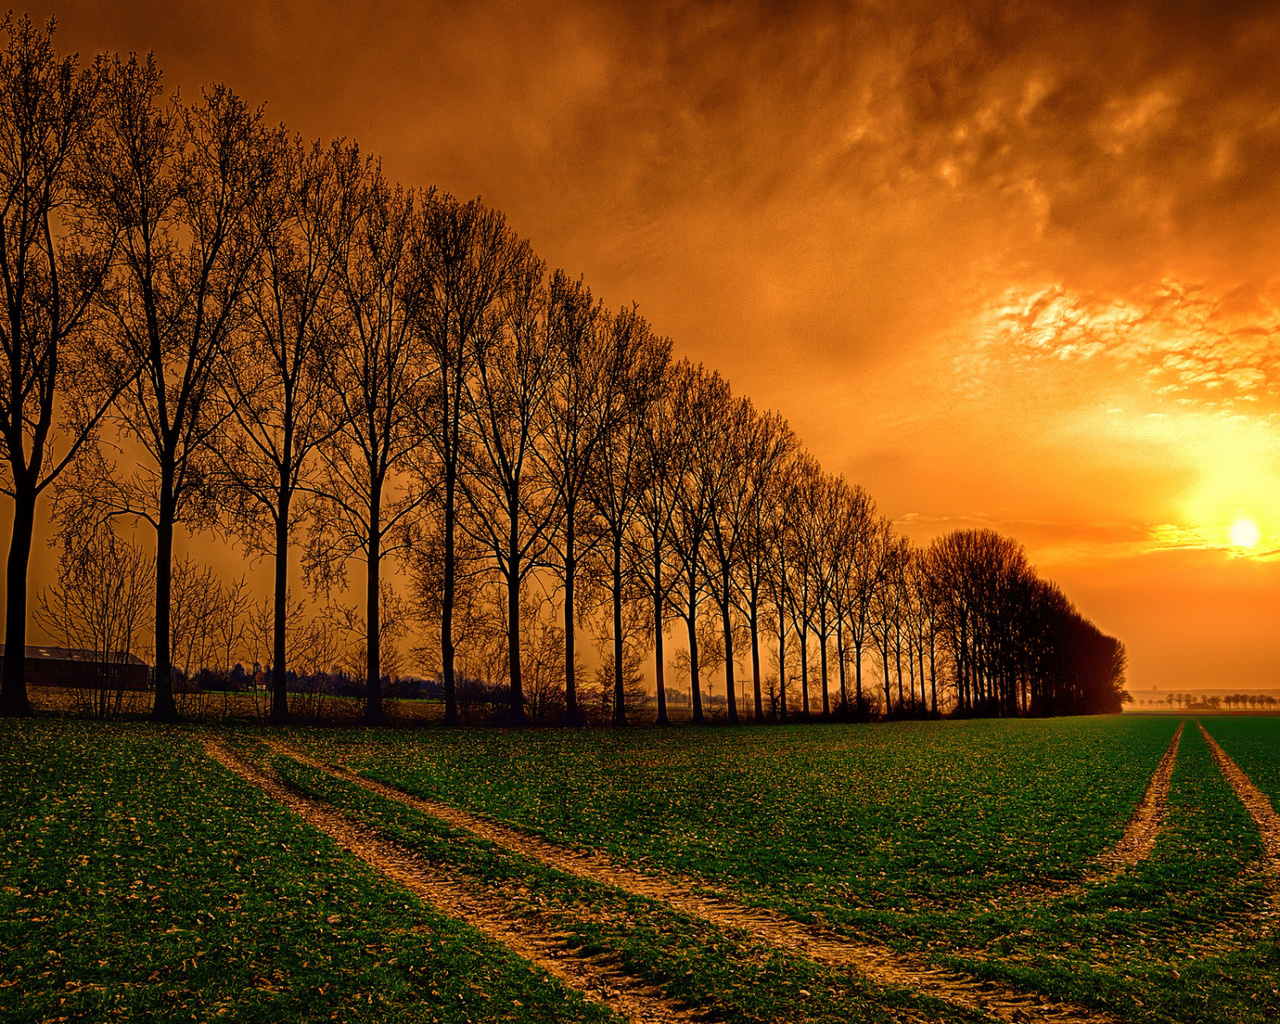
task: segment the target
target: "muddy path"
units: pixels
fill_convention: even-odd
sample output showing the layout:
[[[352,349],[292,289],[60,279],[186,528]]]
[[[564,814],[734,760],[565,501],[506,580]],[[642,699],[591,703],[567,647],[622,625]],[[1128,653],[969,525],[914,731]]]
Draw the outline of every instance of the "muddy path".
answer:
[[[244,780],[257,787],[362,860],[448,916],[465,921],[580,993],[636,1024],[682,1024],[709,1019],[703,1011],[692,1011],[664,997],[656,987],[622,972],[612,958],[576,954],[545,922],[511,913],[505,901],[451,879],[401,847],[381,839],[322,801],[310,799],[243,759],[213,739],[201,739],[205,753]]]
[[[314,758],[279,740],[266,740],[269,749],[491,841],[501,847],[564,872],[657,901],[731,931],[744,932],[779,949],[826,965],[850,968],[877,985],[922,993],[959,1008],[980,1012],[1010,1024],[1103,1024],[1114,1019],[1105,1013],[1078,1006],[1051,1002],[1001,985],[938,968],[922,958],[841,936],[832,930],[806,924],[766,908],[744,906],[726,895],[706,895],[679,881],[645,873],[597,854],[568,850],[439,801],[422,798]]]

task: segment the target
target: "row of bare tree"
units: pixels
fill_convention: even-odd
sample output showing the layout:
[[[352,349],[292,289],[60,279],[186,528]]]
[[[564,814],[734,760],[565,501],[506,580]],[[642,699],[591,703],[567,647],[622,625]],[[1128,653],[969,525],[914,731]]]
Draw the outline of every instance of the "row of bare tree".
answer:
[[[715,372],[676,359],[635,308],[607,311],[582,282],[547,267],[494,209],[392,184],[354,144],[305,145],[219,85],[191,104],[165,97],[155,61],[103,56],[85,69],[53,52],[51,34],[24,21],[5,20],[10,42],[0,64],[0,185],[3,189],[4,378],[0,401],[14,528],[8,566],[2,706],[10,714],[28,710],[23,670],[27,571],[37,500],[48,488],[67,552],[88,551],[115,522],[154,530],[154,716],[174,717],[175,531],[227,530],[274,564],[271,720],[288,718],[290,556],[300,547],[305,576],[318,595],[343,590],[351,561],[366,565],[363,616],[367,718],[382,719],[384,615],[396,603],[385,568],[390,557],[406,571],[424,659],[439,669],[448,723],[458,720],[457,687],[464,661],[502,636],[512,721],[530,709],[524,669],[536,645],[541,689],[563,689],[563,716],[579,720],[582,664],[575,633],[593,623],[613,682],[612,717],[622,723],[642,658],[653,650],[659,721],[667,721],[664,642],[669,624],[683,622],[693,720],[703,721],[704,656],[723,666],[729,719],[738,718],[739,663],[749,648],[754,717],[764,718],[770,658],[779,716],[787,715],[792,666],[799,668],[800,713],[810,715],[810,673],[819,676],[822,715],[868,713],[863,653],[878,652],[884,710],[1007,714],[1111,709],[1119,700],[1124,648],[1086,623],[1056,587],[1038,579],[1017,544],[986,530],[955,533],[913,550],[859,487],[824,472],[777,414],[759,412]],[[546,680],[546,651],[562,659],[562,677]],[[552,601],[560,626],[549,630],[539,607]]]

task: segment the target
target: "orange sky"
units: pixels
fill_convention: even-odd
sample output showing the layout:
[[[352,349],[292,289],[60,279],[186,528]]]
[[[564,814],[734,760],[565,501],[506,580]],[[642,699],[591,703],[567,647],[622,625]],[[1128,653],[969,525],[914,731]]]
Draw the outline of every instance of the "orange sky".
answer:
[[[34,19],[57,13],[60,51],[153,50],[171,85],[188,93],[220,80],[309,138],[353,137],[404,184],[436,186],[498,207],[549,263],[581,275],[613,307],[633,300],[682,355],[716,366],[760,407],[779,408],[825,466],[860,483],[918,541],[956,526],[991,525],[1023,541],[1042,574],[1058,580],[1086,615],[1129,645],[1131,690],[1280,687],[1280,346],[1280,79],[1280,13],[1273,3],[746,3],[742,2],[274,3],[78,1],[27,6]],[[1229,527],[1241,515],[1257,523],[1262,539],[1250,552],[1230,546]]]

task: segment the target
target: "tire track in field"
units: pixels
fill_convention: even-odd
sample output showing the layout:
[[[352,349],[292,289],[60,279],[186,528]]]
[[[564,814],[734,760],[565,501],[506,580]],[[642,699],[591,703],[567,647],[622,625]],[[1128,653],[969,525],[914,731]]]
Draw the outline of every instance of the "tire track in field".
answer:
[[[1003,895],[1039,905],[1055,903],[1078,897],[1093,888],[1107,884],[1141,863],[1150,856],[1164,826],[1173,772],[1185,721],[1180,722],[1166,750],[1149,780],[1143,795],[1115,845],[1094,858],[1093,866],[1080,880],[1069,883],[1050,881],[1024,884],[1006,889]]]
[[[1095,884],[1109,880],[1146,859],[1150,856],[1164,823],[1173,772],[1181,737],[1186,720],[1180,722],[1121,838],[1113,848],[1098,858],[1098,864],[1108,871],[1086,878],[1085,884]]]
[[[1114,1019],[1106,1013],[1025,994],[1006,986],[935,967],[920,958],[851,939],[806,924],[769,909],[744,906],[726,895],[703,896],[690,888],[609,860],[601,854],[568,850],[442,802],[413,795],[345,768],[322,762],[281,741],[267,738],[264,743],[273,751],[433,817],[558,870],[666,904],[682,912],[726,929],[742,931],[792,955],[800,955],[824,965],[853,969],[874,984],[925,994],[958,1008],[982,1013],[1009,1024],[1108,1024]]]
[[[1198,720],[1197,727],[1204,738],[1219,769],[1253,819],[1263,842],[1264,852],[1261,862],[1255,861],[1247,868],[1243,877],[1260,878],[1266,894],[1266,908],[1252,913],[1242,922],[1233,922],[1219,929],[1205,939],[1206,948],[1216,952],[1218,942],[1229,936],[1259,938],[1274,934],[1275,921],[1280,915],[1280,819],[1270,799],[1255,785]]]
[[[1270,799],[1261,791],[1226,753],[1198,720],[1197,726],[1210,748],[1213,757],[1222,773],[1254,820],[1263,841],[1267,871],[1272,874],[1280,873],[1280,819]]]
[[[545,922],[512,915],[505,902],[444,877],[402,847],[375,836],[326,803],[305,796],[240,757],[215,740],[205,737],[200,741],[206,754],[247,782],[260,789],[372,867],[421,898],[441,912],[473,926],[592,1001],[601,1004],[636,1024],[684,1024],[709,1020],[704,1011],[691,1011],[664,997],[658,987],[620,972],[613,957],[585,957],[565,946],[561,937],[546,930]]]

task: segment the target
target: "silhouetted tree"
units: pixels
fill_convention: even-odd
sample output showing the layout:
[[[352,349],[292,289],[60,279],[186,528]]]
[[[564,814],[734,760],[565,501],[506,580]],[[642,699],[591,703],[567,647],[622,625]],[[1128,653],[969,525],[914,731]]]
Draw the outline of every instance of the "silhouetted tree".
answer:
[[[600,470],[597,454],[601,441],[621,413],[626,360],[616,358],[612,318],[595,302],[586,286],[578,283],[565,295],[556,338],[563,355],[543,405],[542,443],[534,449],[555,492],[560,522],[548,538],[548,560],[562,590],[566,718],[572,723],[580,720],[576,676],[576,625],[581,613],[576,600],[581,561],[590,555],[601,536],[596,509],[587,496],[589,477]],[[625,712],[620,703],[615,710]]]
[[[748,518],[755,495],[756,480],[751,464],[758,442],[759,420],[748,399],[730,397],[718,410],[709,440],[715,441],[701,455],[720,466],[720,483],[710,492],[711,506],[705,559],[709,593],[721,617],[722,644],[725,669],[727,716],[732,725],[738,721],[735,667],[734,622],[737,600],[737,577],[741,566]]]
[[[129,654],[146,654],[142,645],[149,629],[154,582],[154,557],[116,536],[107,525],[102,525],[85,535],[68,535],[60,559],[57,583],[39,591],[36,620],[61,646],[89,652],[100,667],[86,700],[90,713],[101,718],[121,713]]]
[[[874,580],[863,579],[868,568],[867,559],[876,525],[875,507],[871,498],[859,485],[850,486],[841,476],[832,483],[832,529],[831,556],[834,562],[830,592],[831,609],[835,620],[836,647],[842,714],[849,715],[846,669],[848,658],[847,636],[855,641],[855,708],[858,715],[865,714],[861,686],[861,645],[865,633],[863,623],[864,605],[863,594],[874,586]]]
[[[724,451],[723,411],[730,401],[729,385],[718,373],[697,367],[672,376],[669,415],[683,425],[689,455],[676,482],[668,546],[681,593],[676,613],[686,624],[693,723],[702,725],[704,718],[700,681],[699,644],[700,599],[705,585],[705,551],[718,498],[729,474]]]
[[[366,563],[363,663],[366,688],[365,719],[374,723],[383,719],[380,610],[383,604],[382,560],[395,549],[404,523],[428,496],[424,490],[408,490],[399,475],[421,441],[414,427],[418,406],[428,399],[427,376],[417,318],[429,280],[429,258],[418,203],[431,204],[432,193],[421,196],[389,184],[377,168],[365,180],[359,199],[360,214],[336,272],[336,294],[328,323],[323,367],[337,422],[327,442],[319,448],[322,464],[307,560],[316,587],[344,581],[346,561],[357,552]]]
[[[643,576],[643,565],[634,570],[630,558],[636,550],[645,484],[646,439],[669,366],[671,345],[669,339],[656,337],[634,308],[621,310],[611,322],[611,372],[621,375],[620,409],[601,434],[592,472],[585,478],[589,497],[603,525],[601,571],[612,612],[612,654],[608,661],[613,669],[613,711],[615,724],[623,724],[629,702],[626,695],[628,665],[632,660],[625,649],[629,633],[624,622],[629,593],[643,589],[636,585]]]
[[[277,173],[270,187],[262,190],[250,212],[262,240],[261,266],[247,303],[250,315],[235,344],[226,348],[222,371],[227,401],[239,428],[221,451],[239,528],[249,548],[274,557],[274,621],[271,660],[272,697],[270,722],[282,725],[288,718],[287,672],[288,556],[293,527],[305,509],[313,452],[341,422],[327,406],[333,398],[324,387],[331,335],[324,327],[336,275],[358,216],[359,191],[365,169],[355,147],[336,143],[327,148],[280,136],[274,139]]]
[[[244,295],[250,286],[260,244],[249,210],[272,178],[272,158],[260,117],[227,89],[217,85],[188,107],[174,99],[157,106],[162,77],[153,60],[112,60],[106,84],[106,105],[87,160],[86,190],[96,216],[119,237],[120,259],[103,299],[107,323],[130,368],[122,375],[132,382],[117,401],[119,426],[142,446],[151,463],[126,478],[87,478],[89,492],[111,512],[148,521],[156,531],[155,719],[175,718],[170,638],[171,571],[175,525],[202,528],[215,520],[220,506],[210,484],[215,478],[212,448],[231,410],[221,397],[216,378],[217,360],[244,319]]]
[[[582,290],[559,270],[547,281],[543,264],[530,254],[501,299],[503,329],[477,350],[476,380],[469,397],[474,436],[473,457],[460,481],[470,509],[467,519],[474,536],[493,559],[507,592],[507,639],[511,722],[522,722],[525,717],[521,672],[521,590],[545,553],[560,512],[557,492],[534,451],[543,441],[550,392],[562,369],[564,333],[573,329],[573,317],[583,301]]]
[[[817,460],[807,453],[803,453],[791,463],[784,499],[782,542],[786,547],[787,581],[784,591],[787,599],[787,612],[795,629],[801,670],[801,713],[806,720],[810,714],[809,699],[808,642],[817,610],[820,582],[826,571],[822,548],[823,542],[822,525],[815,511],[821,506],[825,480]]]
[[[440,565],[438,615],[446,725],[458,722],[455,657],[455,614],[460,605],[458,571],[458,492],[469,436],[466,418],[478,353],[502,330],[500,300],[532,257],[528,245],[511,231],[502,214],[475,201],[464,203],[446,195],[426,207],[426,240],[430,253],[430,278],[417,314],[431,372],[428,384],[431,399],[419,406],[417,431],[434,457],[430,467],[415,459],[417,474],[433,477],[440,513],[437,524]]]
[[[54,22],[39,30],[25,17],[16,22],[10,13],[0,23],[9,40],[0,57],[0,281],[5,305],[0,320],[0,413],[4,466],[0,489],[13,500],[13,519],[6,578],[5,650],[0,691],[0,714],[19,715],[30,713],[24,670],[27,615],[27,578],[37,499],[60,475],[94,431],[121,384],[101,378],[92,355],[93,337],[85,330],[115,242],[113,230],[91,223],[81,214],[79,193],[87,143],[100,115],[101,62],[80,70],[75,57],[57,58],[52,45]]]
[[[663,380],[660,400],[653,403],[640,421],[637,437],[642,459],[639,469],[639,528],[633,558],[637,576],[643,579],[652,608],[658,724],[668,725],[666,701],[664,645],[670,597],[681,576],[670,567],[669,549],[676,528],[675,519],[680,482],[693,455],[690,424],[680,417],[677,398],[691,387],[690,379],[696,372],[686,359],[668,366]]]
[[[744,507],[743,532],[738,585],[739,600],[750,631],[755,720],[760,723],[765,718],[760,667],[760,628],[768,587],[769,569],[775,555],[775,534],[781,511],[779,483],[785,472],[785,466],[798,448],[799,441],[779,414],[766,412],[758,418],[753,436],[746,477],[746,483],[750,496]]]

